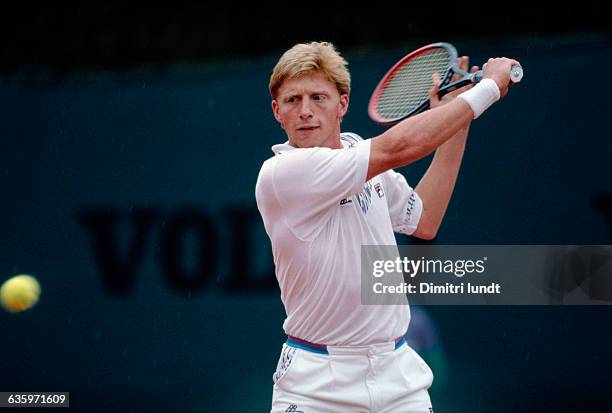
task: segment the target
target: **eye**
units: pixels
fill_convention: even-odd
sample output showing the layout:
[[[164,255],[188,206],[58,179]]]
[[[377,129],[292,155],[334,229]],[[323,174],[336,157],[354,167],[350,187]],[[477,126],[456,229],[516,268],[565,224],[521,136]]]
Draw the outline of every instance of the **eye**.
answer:
[[[318,101],[322,101],[326,98],[325,97],[324,95],[315,95],[314,97],[313,95],[313,100]]]

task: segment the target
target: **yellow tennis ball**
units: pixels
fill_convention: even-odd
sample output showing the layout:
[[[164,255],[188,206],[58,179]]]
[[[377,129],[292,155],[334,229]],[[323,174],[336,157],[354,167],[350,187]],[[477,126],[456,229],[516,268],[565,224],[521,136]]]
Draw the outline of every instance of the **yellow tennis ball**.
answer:
[[[33,306],[38,301],[41,291],[40,283],[32,276],[28,275],[17,275],[4,282],[0,288],[0,303],[7,311],[15,313],[26,310]]]

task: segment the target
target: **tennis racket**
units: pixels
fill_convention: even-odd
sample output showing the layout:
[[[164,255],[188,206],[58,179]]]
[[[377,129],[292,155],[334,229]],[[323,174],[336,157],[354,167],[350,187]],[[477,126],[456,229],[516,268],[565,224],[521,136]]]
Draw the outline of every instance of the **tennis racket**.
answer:
[[[432,73],[439,73],[441,80],[440,88],[438,93],[440,97],[466,85],[480,82],[483,76],[482,71],[469,73],[461,69],[457,63],[458,54],[454,46],[448,43],[441,42],[428,45],[412,52],[401,59],[386,73],[373,92],[368,107],[368,113],[371,119],[382,126],[390,126],[408,117],[419,113],[429,108],[429,92],[432,86]],[[523,72],[521,65],[513,65],[511,71],[511,79],[514,84],[522,80]],[[454,73],[462,76],[459,80],[449,83]]]

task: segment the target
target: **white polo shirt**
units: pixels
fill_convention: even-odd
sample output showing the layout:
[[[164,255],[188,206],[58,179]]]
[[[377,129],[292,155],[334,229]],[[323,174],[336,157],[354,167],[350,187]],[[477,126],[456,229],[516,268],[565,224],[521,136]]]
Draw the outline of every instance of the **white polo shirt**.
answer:
[[[315,343],[330,345],[364,345],[392,341],[406,332],[410,318],[408,305],[361,305],[361,245],[396,245],[393,231],[411,234],[415,231],[422,212],[422,201],[401,175],[391,170],[366,181],[370,151],[370,141],[351,133],[341,133],[342,149],[319,148],[295,148],[287,143],[272,146],[275,156],[265,161],[260,171],[256,186],[256,200],[267,233],[271,240],[276,272],[287,317],[283,326],[286,334]]]

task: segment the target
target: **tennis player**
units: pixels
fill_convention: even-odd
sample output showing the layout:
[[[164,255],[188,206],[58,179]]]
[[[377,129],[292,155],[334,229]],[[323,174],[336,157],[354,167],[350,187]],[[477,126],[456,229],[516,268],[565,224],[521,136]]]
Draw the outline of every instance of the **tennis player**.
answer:
[[[289,141],[271,147],[275,155],[263,163],[256,186],[256,201],[272,245],[276,273],[286,314],[283,328],[287,335],[273,379],[272,412],[332,413],[374,412],[429,413],[433,411],[428,391],[433,379],[432,371],[402,338],[408,327],[410,315],[407,305],[361,305],[360,254],[362,245],[395,245],[394,231],[426,239],[435,237],[449,202],[460,166],[471,121],[508,91],[510,67],[517,62],[507,58],[490,59],[483,67],[484,78],[478,85],[461,89],[438,99],[439,79],[434,77],[430,94],[431,109],[401,122],[378,136],[364,140],[355,133],[341,133],[341,122],[349,107],[350,77],[345,60],[329,42],[314,42],[296,45],[284,53],[274,68],[269,85],[274,116],[287,135]],[[434,151],[435,155],[427,171],[414,189],[393,168],[408,165]],[[460,57],[459,62],[464,70],[468,67],[468,57]]]

